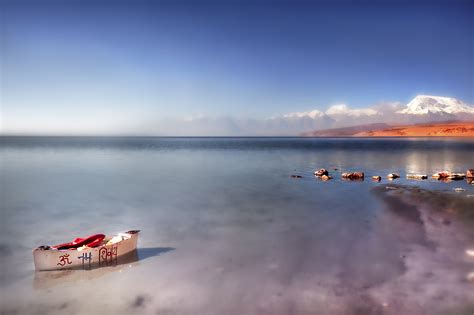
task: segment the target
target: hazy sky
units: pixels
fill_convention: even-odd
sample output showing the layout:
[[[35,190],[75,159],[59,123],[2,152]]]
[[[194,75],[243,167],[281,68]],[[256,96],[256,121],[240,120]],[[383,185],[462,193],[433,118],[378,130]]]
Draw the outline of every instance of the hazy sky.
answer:
[[[223,1],[219,2],[97,1],[39,1],[0,1],[1,19],[1,63],[2,131],[6,133],[91,133],[124,129],[139,133],[143,126],[173,119],[189,120],[195,117],[233,117],[263,119],[297,111],[324,110],[334,104],[347,104],[356,109],[387,101],[407,102],[417,94],[452,96],[473,104],[474,40],[474,5],[470,2],[437,1],[361,2],[354,4],[345,1],[317,2]]]

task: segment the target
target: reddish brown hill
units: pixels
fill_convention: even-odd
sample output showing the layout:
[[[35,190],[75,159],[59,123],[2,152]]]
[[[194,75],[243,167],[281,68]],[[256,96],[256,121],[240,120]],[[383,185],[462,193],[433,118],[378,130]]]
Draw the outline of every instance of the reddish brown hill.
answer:
[[[431,137],[474,137],[474,121],[458,121],[454,122],[443,122],[409,125],[397,125],[375,124],[325,130],[303,133],[302,136],[319,137]]]

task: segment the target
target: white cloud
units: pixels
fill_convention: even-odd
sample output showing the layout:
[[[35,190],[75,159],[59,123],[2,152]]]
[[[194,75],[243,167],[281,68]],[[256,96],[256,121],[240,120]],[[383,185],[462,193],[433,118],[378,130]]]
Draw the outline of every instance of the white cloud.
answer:
[[[374,109],[370,108],[354,109],[349,108],[347,105],[343,104],[337,104],[339,105],[334,105],[330,107],[326,110],[325,114],[329,116],[336,116],[340,115],[356,117],[365,116],[374,116],[378,114],[378,111]]]
[[[325,116],[324,115],[324,113],[318,110],[311,110],[313,111],[301,112],[295,112],[283,115],[284,118],[299,118],[308,117],[314,119]]]

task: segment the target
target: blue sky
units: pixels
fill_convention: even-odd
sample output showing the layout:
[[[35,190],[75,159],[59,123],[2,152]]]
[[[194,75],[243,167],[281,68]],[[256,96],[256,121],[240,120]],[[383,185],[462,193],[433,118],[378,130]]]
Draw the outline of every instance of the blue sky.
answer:
[[[139,133],[142,125],[165,120],[202,116],[262,119],[299,111],[318,109],[323,111],[331,105],[343,103],[355,108],[367,107],[380,102],[407,102],[419,93],[455,97],[474,104],[473,85],[474,61],[474,4],[467,2],[430,1],[374,2],[301,2],[241,1],[237,2],[79,1],[13,1],[1,3],[2,121],[5,132],[62,132],[100,131],[105,126],[110,130],[124,126]]]

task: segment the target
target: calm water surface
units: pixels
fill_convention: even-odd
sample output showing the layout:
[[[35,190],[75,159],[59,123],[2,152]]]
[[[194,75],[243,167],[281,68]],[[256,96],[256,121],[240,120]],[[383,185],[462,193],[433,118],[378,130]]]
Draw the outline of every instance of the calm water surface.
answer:
[[[464,171],[474,167],[474,139],[313,139],[289,138],[72,138],[2,137],[1,142],[1,287],[1,313],[43,313],[73,314],[111,312],[117,313],[186,314],[474,314],[474,286],[465,277],[474,266],[464,252],[464,248],[474,247],[473,225],[453,217],[440,232],[421,218],[420,222],[394,215],[375,189],[389,185],[385,178],[379,184],[367,179],[361,182],[348,182],[340,179],[341,171],[360,170],[371,176],[398,172],[402,178],[389,184],[414,185],[424,190],[445,192],[454,199],[474,201],[474,186],[466,182],[406,181],[406,173],[431,173],[441,170]],[[131,229],[141,229],[138,257],[117,266],[87,271],[34,272],[31,249],[39,245],[60,243],[76,237],[97,233],[114,233]],[[328,168],[335,179],[325,183],[311,174],[320,167]],[[289,179],[290,174],[303,175],[302,180]],[[452,235],[456,242],[437,235]],[[465,192],[455,193],[454,187],[464,188]]]

